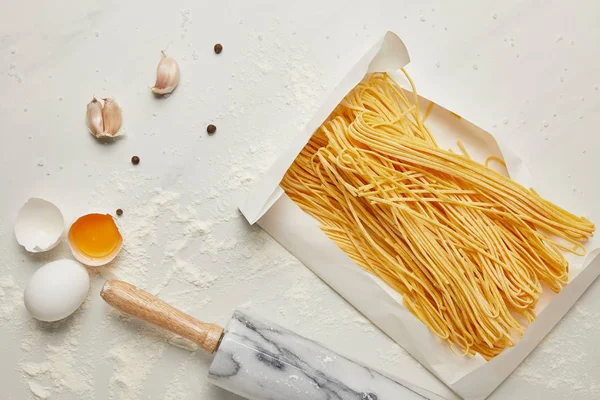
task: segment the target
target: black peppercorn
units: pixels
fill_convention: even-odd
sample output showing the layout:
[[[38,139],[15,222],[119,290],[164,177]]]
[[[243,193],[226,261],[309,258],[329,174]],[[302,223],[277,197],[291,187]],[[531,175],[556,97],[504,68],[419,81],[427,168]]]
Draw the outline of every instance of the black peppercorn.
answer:
[[[133,156],[131,159],[132,164],[136,165],[139,164],[140,160],[141,159],[137,156]]]
[[[216,131],[216,126],[212,124],[211,124],[207,126],[207,132],[210,134],[214,134]]]

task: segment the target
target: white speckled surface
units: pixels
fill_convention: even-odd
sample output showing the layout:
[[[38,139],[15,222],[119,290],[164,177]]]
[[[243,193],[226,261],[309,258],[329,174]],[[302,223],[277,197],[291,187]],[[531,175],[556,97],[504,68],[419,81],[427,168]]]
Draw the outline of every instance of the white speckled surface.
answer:
[[[456,101],[477,112],[478,124],[496,133],[522,138],[517,149],[538,179],[537,190],[557,184],[566,189],[560,204],[585,215],[600,195],[600,183],[583,179],[600,168],[600,136],[596,134],[600,109],[599,6],[593,0],[570,3],[559,1],[409,1],[253,2],[110,2],[69,0],[62,4],[23,1],[7,7],[0,16],[0,117],[0,355],[0,383],[3,398],[109,399],[236,399],[203,381],[211,358],[191,351],[188,344],[110,311],[97,295],[104,277],[117,276],[148,290],[195,316],[225,324],[236,306],[241,305],[370,366],[449,395],[446,389],[262,231],[248,226],[235,209],[247,189],[268,167],[350,66],[387,29],[397,32],[411,51],[411,72],[419,87],[440,86]],[[44,263],[70,254],[64,241],[46,255],[29,255],[17,245],[11,228],[19,207],[33,195],[56,202],[69,224],[84,211],[123,209],[124,248],[116,262],[92,275],[92,289],[83,309],[62,323],[44,324],[30,320],[21,302],[22,289],[33,272]],[[590,399],[600,397],[600,351],[596,343],[600,332],[600,285],[596,281],[569,314],[491,398],[496,399]],[[85,106],[93,95],[115,97],[124,110],[125,138],[103,146],[87,133],[84,122]],[[149,91],[162,48],[179,61],[182,75],[181,86],[167,99],[155,99]],[[533,152],[544,151],[558,160],[553,166],[531,163]],[[210,138],[204,129],[209,122],[217,125],[217,133]],[[219,41],[225,48],[217,57],[211,48]],[[128,160],[137,154],[141,164],[134,168]]]

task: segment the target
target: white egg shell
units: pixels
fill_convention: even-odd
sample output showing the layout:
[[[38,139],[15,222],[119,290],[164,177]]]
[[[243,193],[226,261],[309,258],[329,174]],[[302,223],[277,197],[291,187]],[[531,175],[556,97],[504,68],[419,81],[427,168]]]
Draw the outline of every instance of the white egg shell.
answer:
[[[89,290],[90,281],[87,269],[76,261],[67,259],[63,259],[48,263],[35,272],[25,287],[24,298],[25,306],[31,315],[38,320],[51,322],[60,320],[67,317],[77,310],[84,301]]]
[[[15,225],[15,233],[18,243],[24,247],[27,251],[36,253],[46,251],[55,247],[61,239],[63,234],[65,225],[63,216],[57,206],[50,202],[39,198],[30,198],[22,207],[19,211]]]

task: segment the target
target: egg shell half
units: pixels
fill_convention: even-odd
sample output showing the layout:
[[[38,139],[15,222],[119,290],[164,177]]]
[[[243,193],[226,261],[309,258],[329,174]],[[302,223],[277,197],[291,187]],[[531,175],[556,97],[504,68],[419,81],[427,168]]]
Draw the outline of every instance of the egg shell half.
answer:
[[[63,216],[57,206],[46,200],[38,198],[30,198],[19,210],[15,224],[15,235],[19,244],[23,246],[27,251],[35,253],[46,251],[55,247],[60,241],[64,232],[65,225]]]
[[[121,249],[123,240],[117,221],[112,215],[100,213],[91,213],[80,216],[72,225],[69,230],[67,239],[72,253],[75,259],[90,267],[99,267],[107,264],[113,260],[117,256]],[[115,248],[110,253],[105,256],[99,257],[93,257],[87,254],[78,247],[72,235],[72,227],[81,219],[92,215],[100,215],[108,217],[106,218],[111,218],[119,233],[120,238]]]
[[[56,321],[66,318],[78,309],[85,299],[89,289],[90,281],[87,269],[75,260],[63,259],[48,263],[36,271],[30,279],[25,288],[24,295],[25,306],[30,314],[36,319],[49,322]]]

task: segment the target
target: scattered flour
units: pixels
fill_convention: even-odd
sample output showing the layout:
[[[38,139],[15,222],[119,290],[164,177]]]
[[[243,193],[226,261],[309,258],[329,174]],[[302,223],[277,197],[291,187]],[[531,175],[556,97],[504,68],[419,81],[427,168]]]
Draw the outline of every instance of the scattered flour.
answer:
[[[48,361],[40,363],[29,362],[25,362],[20,365],[21,371],[32,377],[36,377],[47,373],[51,370],[52,366]]]
[[[81,334],[81,312],[78,312],[69,319],[53,323],[43,323],[32,320],[30,324],[32,328],[22,344],[25,355],[29,352],[40,347],[40,343],[44,333],[63,331],[67,332],[58,344],[46,344],[43,361],[29,361],[25,360],[19,363],[19,368],[22,373],[22,377],[34,395],[39,398],[48,398],[55,394],[57,399],[68,393],[75,395],[79,398],[92,398],[94,393],[94,382],[92,365],[84,358],[76,356],[86,353],[78,340]]]
[[[193,387],[195,390],[202,388],[203,398],[209,399],[212,398],[225,398],[229,399],[231,397],[219,396],[212,396],[212,392],[220,389],[206,382],[204,378],[203,373],[198,370],[201,368],[206,368],[198,358],[196,353],[191,353],[190,356],[181,362],[175,371],[173,378],[165,387],[159,398],[166,400],[179,400],[193,397],[189,395]]]
[[[17,312],[23,305],[23,287],[19,284],[16,281],[11,275],[0,277],[0,321],[4,321],[5,325],[11,326],[13,324],[6,324],[7,322],[11,321],[20,320],[20,317],[15,316]]]
[[[211,233],[211,228],[212,224],[211,222],[203,221],[197,220],[199,221],[192,221],[188,224],[184,230],[184,235],[192,237],[198,237],[206,235]]]
[[[7,75],[11,77],[20,83],[23,81],[23,76],[17,71],[17,67],[15,63],[10,63],[9,66],[9,70],[7,73]]]
[[[382,349],[380,348],[377,349],[377,354],[380,360],[386,363],[390,366],[403,365],[410,364],[410,370],[419,370],[426,371],[425,367],[423,366],[417,361],[405,350],[401,347],[395,343],[391,343],[390,346]]]
[[[44,332],[39,329],[37,321],[32,318],[29,322],[29,329],[21,342],[21,350],[26,353],[31,351],[36,348],[41,340]]]
[[[327,88],[323,81],[323,73],[318,67],[304,60],[308,52],[308,46],[294,41],[287,43],[285,38],[274,35],[265,37],[262,33],[252,32],[242,53],[244,66],[238,73],[232,74],[232,85],[237,88],[243,88],[247,95],[240,104],[236,99],[232,99],[229,104],[224,104],[222,111],[217,114],[217,119],[237,118],[266,103],[270,109],[282,111],[293,110],[296,117],[290,122],[298,129],[302,128],[320,104]],[[253,95],[258,87],[266,80],[265,76],[279,75],[273,79],[282,81],[283,88],[270,96],[259,98]],[[274,32],[278,31],[279,21],[275,20],[272,25],[270,31]]]
[[[177,276],[189,283],[190,283],[200,288],[206,289],[212,286],[219,277],[214,276],[198,267],[180,259],[176,259],[174,270]]]
[[[132,215],[128,218],[136,223],[121,224],[120,228],[124,239],[124,244],[115,264],[101,269],[101,273],[105,278],[121,279],[145,289],[148,279],[148,265],[151,259],[147,248],[158,245],[158,228],[159,218],[167,208],[175,204],[180,197],[179,193],[156,189],[152,198],[139,207],[128,212]]]
[[[49,398],[51,393],[50,390],[46,387],[45,387],[34,381],[29,381],[29,388],[36,398],[43,399]]]
[[[181,38],[185,38],[187,36],[188,28],[188,24],[189,26],[192,22],[192,13],[190,9],[182,9],[180,13],[181,13],[181,22],[180,27],[182,28],[181,37]]]
[[[80,398],[93,397],[94,391],[94,387],[93,368],[82,358],[75,357],[80,353],[80,344],[77,338],[79,335],[79,327],[72,326],[68,334],[62,344],[58,345],[48,345],[46,349],[46,358],[51,366],[50,373],[50,377],[53,383],[53,392],[60,393],[68,392],[76,394]]]
[[[180,376],[189,372],[181,367],[180,366],[176,372],[177,377],[172,380],[168,385],[166,389],[164,400],[178,400],[186,397],[186,392],[187,387],[178,376]]]
[[[113,372],[109,382],[109,399],[124,399],[133,400],[142,398],[143,389],[148,375],[157,361],[165,350],[166,345],[164,336],[153,327],[147,325],[143,325],[137,334],[124,340],[121,340],[109,350],[107,357],[113,364]]]
[[[596,377],[590,374],[589,369],[585,366],[593,366],[597,358],[590,350],[576,345],[576,339],[585,331],[592,337],[600,336],[600,313],[592,312],[577,303],[563,319],[548,335],[543,342],[545,346],[536,348],[532,354],[518,367],[509,379],[517,378],[535,385],[547,388],[551,391],[558,391],[568,388],[570,395],[585,399],[600,398],[600,385]],[[579,330],[568,330],[563,327],[576,323],[582,328]],[[544,358],[544,362],[540,362],[539,356]]]

